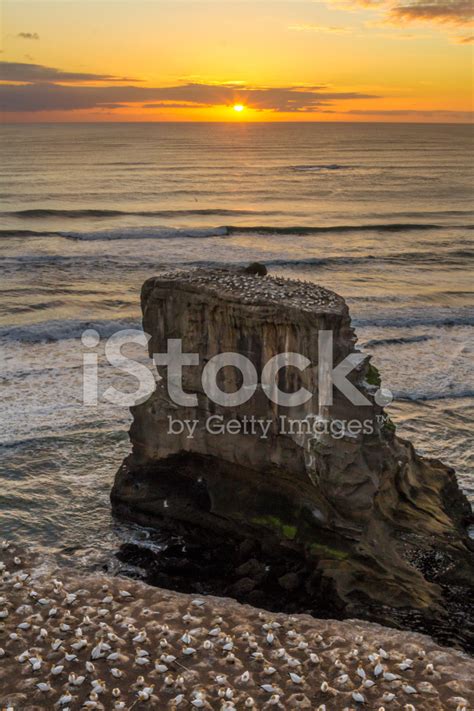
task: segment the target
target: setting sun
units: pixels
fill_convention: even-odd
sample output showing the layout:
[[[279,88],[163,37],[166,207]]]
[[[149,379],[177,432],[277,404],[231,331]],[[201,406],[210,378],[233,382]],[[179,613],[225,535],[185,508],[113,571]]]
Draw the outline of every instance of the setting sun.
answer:
[[[237,104],[233,106],[233,110],[237,112],[241,112],[243,111],[245,107],[241,104]]]

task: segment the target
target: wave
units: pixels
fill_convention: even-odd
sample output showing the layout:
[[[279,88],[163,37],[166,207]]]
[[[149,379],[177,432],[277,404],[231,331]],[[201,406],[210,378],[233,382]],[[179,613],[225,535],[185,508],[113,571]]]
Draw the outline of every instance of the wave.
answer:
[[[350,224],[321,226],[291,226],[283,227],[262,225],[254,226],[227,226],[228,234],[241,233],[251,233],[287,235],[307,235],[323,233],[337,233],[360,232],[374,231],[385,232],[396,232],[418,230],[435,230],[446,229],[447,226],[427,223],[369,223],[357,225]]]
[[[164,210],[147,210],[131,211],[112,209],[98,209],[94,208],[86,209],[67,209],[35,208],[9,212],[5,211],[0,213],[4,216],[9,217],[40,219],[54,217],[61,217],[73,219],[78,219],[90,217],[99,218],[105,218],[129,216],[152,217],[173,217],[196,216],[244,216],[264,214],[264,215],[275,214],[274,212],[254,210],[222,208],[202,208],[186,209]]]
[[[206,238],[227,236],[228,232],[226,227],[207,228],[185,228],[181,229],[168,227],[138,227],[125,229],[121,228],[106,230],[86,232],[60,232],[59,235],[68,239],[88,241],[105,240],[167,239],[178,238]]]
[[[397,345],[402,345],[423,342],[430,340],[434,337],[433,336],[427,335],[417,335],[419,336],[402,337],[398,337],[375,339],[370,340],[361,344],[361,347],[366,348],[372,348],[380,346]]]
[[[402,391],[395,391],[394,394],[395,399],[415,402],[416,401],[428,401],[473,398],[474,396],[474,390],[462,388],[453,392],[426,392],[422,390],[416,390],[412,392]]]
[[[361,265],[373,263],[402,264],[415,262],[429,264],[444,264],[463,263],[474,257],[474,250],[453,250],[435,254],[428,252],[412,251],[393,253],[368,254],[359,256],[346,256],[312,257],[297,259],[275,259],[265,260],[265,264],[269,267],[296,268],[307,267],[320,267]]]
[[[0,229],[0,237],[19,237],[58,236],[66,239],[83,240],[153,239],[183,238],[203,238],[236,235],[271,235],[292,236],[296,235],[305,236],[316,234],[375,232],[382,232],[387,233],[413,231],[431,231],[444,229],[448,227],[435,224],[421,223],[370,223],[360,225],[294,226],[283,227],[266,225],[242,226],[224,226],[204,228],[177,228],[160,226],[126,227],[89,231],[58,231],[52,230],[44,231],[9,229]],[[450,226],[451,229],[459,229],[459,226]],[[464,229],[472,229],[469,225]]]
[[[460,326],[474,326],[474,316],[470,310],[466,314],[460,313],[453,315],[440,313],[430,315],[425,313],[421,306],[418,314],[408,313],[401,313],[397,316],[353,317],[352,324],[356,329],[369,327],[396,328],[423,326],[443,327],[450,328]]]
[[[56,233],[49,231],[44,231],[17,229],[0,229],[0,237],[4,236],[9,237],[33,237],[48,236]]]
[[[79,320],[53,320],[22,326],[4,327],[0,328],[0,340],[6,340],[24,343],[45,343],[80,338],[85,329],[93,329],[97,331],[101,338],[107,338],[120,330],[133,328],[141,330],[140,320],[131,319],[117,319],[115,320],[97,320],[93,321]]]
[[[298,172],[313,172],[328,171],[347,170],[351,170],[357,167],[355,166],[346,166],[338,164],[310,164],[308,165],[298,165],[290,166],[291,169]]]

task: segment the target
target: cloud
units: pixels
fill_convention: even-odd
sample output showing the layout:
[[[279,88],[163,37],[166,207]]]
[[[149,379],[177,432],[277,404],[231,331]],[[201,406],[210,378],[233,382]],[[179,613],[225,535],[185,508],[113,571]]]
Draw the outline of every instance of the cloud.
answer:
[[[186,83],[169,87],[149,87],[125,85],[111,85],[97,86],[69,85],[51,81],[47,82],[44,78],[51,70],[37,65],[14,65],[7,63],[7,71],[0,75],[12,82],[12,76],[25,78],[32,66],[36,68],[33,73],[37,80],[26,84],[0,84],[0,106],[7,112],[70,111],[120,107],[132,105],[149,108],[197,108],[233,105],[239,103],[254,109],[288,113],[311,112],[338,101],[377,98],[372,94],[330,91],[325,86],[305,86],[259,87],[231,84]],[[71,81],[71,77],[85,76],[54,70],[57,81]],[[12,67],[29,67],[28,72],[12,70]],[[96,81],[104,81],[107,75],[93,75]]]
[[[392,7],[389,14],[389,18],[398,21],[412,21],[416,20],[427,21],[432,21],[440,23],[461,24],[469,23],[473,16],[473,4],[471,0],[435,0],[431,2],[423,0],[413,0],[412,2],[404,3],[398,3]]]
[[[368,10],[378,11],[379,17],[382,13],[382,23],[387,24],[394,24],[404,26],[409,23],[420,22],[435,24],[456,25],[464,25],[472,22],[474,5],[472,0],[326,0],[338,9],[353,12],[358,7],[362,7]]]
[[[30,40],[39,40],[40,38],[38,33],[34,32],[35,33],[27,32],[21,32],[16,36],[19,38]]]
[[[89,81],[96,81],[100,82],[109,81],[136,81],[133,79],[105,74],[86,73],[78,72],[69,72],[37,64],[12,62],[4,61],[0,63],[0,81],[17,82],[66,82],[71,83]]]
[[[352,32],[351,28],[336,26],[328,26],[313,24],[297,24],[288,27],[289,30],[293,31],[304,32],[327,33],[346,34]]]
[[[402,117],[439,118],[438,119],[462,121],[474,121],[474,112],[470,111],[445,110],[411,109],[353,109],[346,111],[338,111],[335,113],[342,113],[348,115],[371,116],[381,116],[397,118]]]
[[[474,35],[469,35],[471,36],[462,36],[454,38],[454,41],[458,44],[470,44],[474,42]]]
[[[206,108],[209,106],[206,104],[202,104],[186,102],[164,102],[156,102],[148,104],[143,104],[140,108],[147,109],[172,108]]]

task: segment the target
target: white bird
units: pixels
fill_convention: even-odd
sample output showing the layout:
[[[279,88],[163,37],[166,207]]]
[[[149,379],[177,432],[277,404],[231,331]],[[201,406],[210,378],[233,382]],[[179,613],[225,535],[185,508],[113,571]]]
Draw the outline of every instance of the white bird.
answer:
[[[289,675],[292,682],[296,684],[301,684],[303,681],[303,677],[300,676],[292,672],[290,672]]]
[[[195,599],[190,603],[194,606],[197,607],[201,607],[205,605],[205,601],[201,599]]]
[[[41,667],[42,663],[42,659],[39,657],[31,657],[30,656],[29,661],[32,666],[32,670],[34,671],[38,671]]]
[[[40,682],[36,684],[37,687],[40,691],[45,692],[51,691],[52,689],[49,683]]]
[[[148,701],[151,697],[153,693],[153,686],[149,687],[145,687],[142,689],[138,691],[138,696],[139,700],[144,701]]]
[[[56,665],[51,668],[51,674],[57,676],[55,675],[59,675],[64,669],[64,666],[62,665]]]
[[[58,700],[59,705],[63,705],[67,704],[71,702],[73,698],[71,694],[67,692],[60,697],[59,702]]]
[[[83,637],[76,642],[71,644],[71,648],[77,651],[87,646],[87,642]]]
[[[91,654],[91,659],[98,659],[105,656],[105,647],[104,643],[101,641],[92,649]]]
[[[352,696],[353,700],[357,703],[365,703],[366,700],[365,699],[364,695],[359,692],[355,691],[353,693],[352,691]]]
[[[183,649],[183,654],[187,656],[193,655],[196,651],[196,649],[192,647],[187,647]]]
[[[143,666],[150,663],[150,660],[146,657],[141,656],[137,656],[136,658],[135,656],[135,663],[141,666]]]

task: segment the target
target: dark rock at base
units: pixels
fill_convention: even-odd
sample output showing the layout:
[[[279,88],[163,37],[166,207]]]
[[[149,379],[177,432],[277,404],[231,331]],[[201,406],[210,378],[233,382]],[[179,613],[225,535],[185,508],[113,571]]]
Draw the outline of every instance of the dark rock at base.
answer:
[[[255,580],[261,580],[265,575],[265,565],[254,558],[252,558],[247,561],[239,566],[235,571],[236,575],[244,577],[250,577]]]
[[[255,540],[247,538],[242,541],[239,545],[239,553],[242,560],[247,560],[252,554],[252,553],[256,548],[256,544]]]
[[[299,575],[295,573],[286,573],[278,579],[279,586],[288,591],[293,591],[300,587],[301,583],[301,579]]]
[[[253,262],[248,265],[247,267],[243,268],[242,273],[257,276],[266,276],[268,273],[267,267],[263,263]]]
[[[256,582],[249,577],[242,578],[232,585],[227,588],[227,594],[238,599],[243,595],[250,593],[256,586]]]

